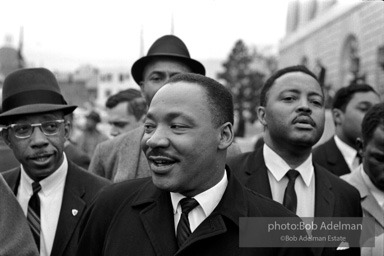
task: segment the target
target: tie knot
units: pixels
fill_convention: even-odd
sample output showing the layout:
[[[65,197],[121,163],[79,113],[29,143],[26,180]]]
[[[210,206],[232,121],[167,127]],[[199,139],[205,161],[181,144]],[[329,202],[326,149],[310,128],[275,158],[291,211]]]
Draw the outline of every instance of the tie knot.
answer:
[[[292,179],[293,181],[299,176],[299,172],[293,169],[290,169],[286,174],[286,175],[290,182]]]
[[[41,189],[41,185],[37,182],[33,182],[32,185],[33,194],[37,194]]]
[[[182,209],[182,213],[188,214],[191,210],[198,206],[200,204],[193,198],[182,198],[184,199],[180,200],[180,205]]]
[[[360,165],[362,162],[362,157],[358,151],[355,158],[357,159],[357,160]]]

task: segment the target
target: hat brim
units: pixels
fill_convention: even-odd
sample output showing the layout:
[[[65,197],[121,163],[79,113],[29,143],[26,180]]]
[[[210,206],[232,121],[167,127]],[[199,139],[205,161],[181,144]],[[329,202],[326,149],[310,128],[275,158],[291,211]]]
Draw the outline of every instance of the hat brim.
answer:
[[[174,58],[184,63],[191,68],[192,72],[198,74],[205,75],[205,69],[203,65],[199,62],[191,58],[187,58],[183,56],[178,55],[166,54],[154,54],[149,56],[145,56],[136,61],[133,65],[131,69],[131,73],[135,81],[140,86],[140,82],[144,79],[142,77],[144,69],[147,65],[153,58],[160,57]]]
[[[18,107],[2,113],[0,115],[0,124],[5,124],[10,117],[11,117],[28,114],[34,114],[50,112],[57,111],[61,111],[66,115],[71,113],[78,107],[74,105],[69,105],[47,104],[32,104],[30,105],[26,105]]]

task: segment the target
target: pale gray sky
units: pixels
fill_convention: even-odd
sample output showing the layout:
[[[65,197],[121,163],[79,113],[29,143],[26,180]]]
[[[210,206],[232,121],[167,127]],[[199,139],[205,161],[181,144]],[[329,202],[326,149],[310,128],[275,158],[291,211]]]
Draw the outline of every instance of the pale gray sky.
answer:
[[[13,39],[13,46],[18,46],[20,26],[24,28],[24,43],[23,52],[27,61],[35,66],[45,66],[51,69],[71,71],[84,64],[92,64],[100,67],[123,66],[128,66],[140,56],[140,32],[143,27],[144,48],[146,53],[149,47],[157,38],[171,32],[171,18],[173,13],[174,27],[174,34],[180,37],[187,45],[193,58],[201,60],[214,59],[225,59],[228,55],[236,40],[243,39],[247,44],[262,47],[269,45],[277,45],[279,40],[284,36],[285,31],[287,0],[164,0],[33,0],[14,0],[10,1],[0,0],[1,4],[0,27],[0,46],[4,44],[5,35],[11,35]]]

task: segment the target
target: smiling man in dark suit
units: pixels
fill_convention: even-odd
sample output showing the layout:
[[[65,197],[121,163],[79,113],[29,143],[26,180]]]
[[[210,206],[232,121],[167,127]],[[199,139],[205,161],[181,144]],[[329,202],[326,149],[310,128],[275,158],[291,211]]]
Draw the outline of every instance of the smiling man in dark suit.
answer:
[[[145,132],[140,144],[147,158],[152,177],[127,181],[112,185],[100,194],[88,213],[84,231],[79,244],[77,256],[120,255],[165,255],[208,255],[312,255],[309,248],[270,248],[239,248],[239,217],[297,217],[279,204],[247,189],[239,183],[225,164],[227,150],[233,140],[233,104],[230,92],[217,82],[209,78],[195,74],[180,74],[171,78],[155,95],[149,107],[145,123]]]
[[[260,105],[257,110],[259,119],[264,127],[264,145],[255,151],[238,155],[228,160],[228,165],[247,187],[281,203],[300,217],[362,217],[362,212],[359,202],[359,195],[357,190],[312,161],[312,147],[320,138],[323,132],[325,119],[324,96],[322,89],[315,75],[303,66],[294,66],[279,70],[267,80],[260,94]],[[316,255],[336,255],[336,248],[316,248]],[[348,255],[359,255],[359,248],[352,248],[347,251]]]
[[[28,220],[35,241],[41,256],[58,255],[72,256],[77,245],[79,232],[79,225],[84,213],[91,201],[99,190],[110,183],[109,181],[87,172],[67,159],[64,150],[64,143],[70,131],[70,124],[65,120],[65,116],[73,111],[77,106],[68,106],[61,93],[57,81],[53,73],[46,69],[40,68],[22,69],[9,74],[4,81],[2,105],[3,111],[0,115],[0,124],[6,127],[1,131],[5,142],[12,150],[21,165],[3,173],[4,178],[15,194]]]

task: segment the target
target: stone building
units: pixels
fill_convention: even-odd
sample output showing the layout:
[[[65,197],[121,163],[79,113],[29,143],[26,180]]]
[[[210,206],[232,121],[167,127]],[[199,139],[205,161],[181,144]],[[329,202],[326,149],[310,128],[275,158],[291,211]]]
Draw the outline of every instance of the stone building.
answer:
[[[347,85],[352,81],[364,81],[373,86],[382,96],[384,92],[384,5],[382,1],[374,0],[292,0],[288,6],[286,34],[279,44],[279,67],[297,64],[304,64],[313,71],[318,72],[322,70],[324,78],[324,84],[330,88],[331,94],[339,88]]]

